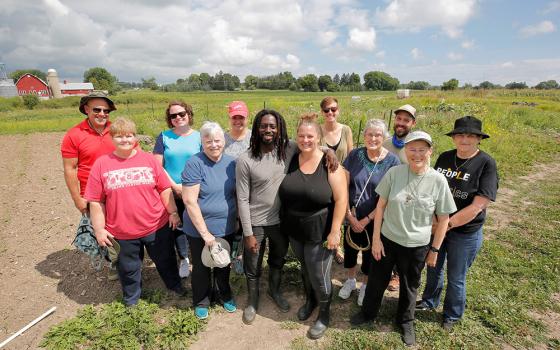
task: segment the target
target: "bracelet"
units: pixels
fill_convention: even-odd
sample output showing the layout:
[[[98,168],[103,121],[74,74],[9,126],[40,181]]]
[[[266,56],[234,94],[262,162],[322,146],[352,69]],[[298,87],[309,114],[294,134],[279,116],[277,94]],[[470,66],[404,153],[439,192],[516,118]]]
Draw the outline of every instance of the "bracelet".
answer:
[[[431,248],[429,248],[431,252],[438,253],[439,253],[439,249],[432,246],[429,247]]]
[[[171,213],[167,213],[169,214],[169,216],[175,215],[173,214],[178,215],[178,213],[179,212],[175,211]]]
[[[370,221],[373,221],[373,218],[369,216],[371,215],[369,213],[367,216]]]

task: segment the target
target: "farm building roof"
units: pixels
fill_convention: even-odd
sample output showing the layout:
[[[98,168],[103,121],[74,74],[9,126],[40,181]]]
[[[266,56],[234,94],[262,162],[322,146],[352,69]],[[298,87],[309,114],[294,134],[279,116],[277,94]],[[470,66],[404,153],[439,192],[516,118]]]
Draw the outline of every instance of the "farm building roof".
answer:
[[[92,83],[61,83],[60,85],[60,89],[63,90],[93,90],[94,88]]]

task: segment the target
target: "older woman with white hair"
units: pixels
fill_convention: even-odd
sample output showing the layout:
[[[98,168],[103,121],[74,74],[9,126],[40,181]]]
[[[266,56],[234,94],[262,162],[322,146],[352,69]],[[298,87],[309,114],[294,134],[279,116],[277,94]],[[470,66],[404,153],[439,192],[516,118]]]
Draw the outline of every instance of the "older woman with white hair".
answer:
[[[383,147],[383,141],[388,135],[387,124],[381,119],[372,119],[367,122],[363,133],[364,139],[364,147],[357,148],[351,151],[343,163],[349,190],[349,205],[346,211],[346,215],[349,225],[345,233],[344,248],[344,266],[347,271],[347,278],[338,294],[341,299],[348,299],[356,287],[357,265],[357,259],[359,251],[363,251],[361,269],[365,277],[359,291],[358,300],[358,305],[362,305],[365,292],[371,259],[371,255],[369,251],[369,245],[372,239],[373,229],[373,220],[375,213],[375,209],[379,196],[374,190],[387,171],[392,167],[400,164],[399,158]]]
[[[405,140],[405,151],[408,163],[390,169],[376,188],[379,198],[375,211],[372,249],[373,261],[370,271],[364,299],[360,312],[353,316],[350,321],[354,325],[372,321],[377,317],[385,290],[388,285],[395,264],[400,277],[399,299],[397,308],[396,323],[402,328],[404,344],[412,347],[416,342],[414,327],[415,309],[417,290],[420,284],[421,273],[425,264],[431,267],[435,266],[438,254],[448,226],[449,214],[455,212],[456,208],[450,189],[444,176],[430,167],[430,158],[433,144],[430,135],[422,131],[416,131],[408,134]],[[432,219],[437,216],[437,223],[432,241]]]
[[[230,267],[214,268],[214,281],[217,285],[212,287],[211,269],[202,263],[201,254],[204,247],[214,245],[216,236],[225,239],[231,246],[233,239],[237,214],[235,186],[235,159],[223,153],[225,142],[224,133],[221,127],[216,122],[205,122],[200,129],[203,151],[192,156],[186,163],[182,176],[182,195],[186,210],[183,220],[183,229],[187,236],[191,252],[193,270],[191,283],[196,317],[200,319],[207,318],[213,290],[219,290],[222,305],[227,312],[234,312],[236,308],[229,283]]]

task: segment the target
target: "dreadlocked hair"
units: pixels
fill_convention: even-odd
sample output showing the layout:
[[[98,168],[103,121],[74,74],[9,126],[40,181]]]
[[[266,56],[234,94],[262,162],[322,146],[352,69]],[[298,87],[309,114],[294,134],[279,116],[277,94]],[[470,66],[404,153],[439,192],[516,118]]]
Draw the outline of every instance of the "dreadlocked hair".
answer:
[[[306,113],[302,114],[299,118],[299,121],[297,127],[298,132],[299,128],[303,125],[310,125],[314,127],[316,131],[319,138],[320,139],[322,139],[322,131],[321,127],[318,123],[317,121],[318,117],[317,113],[309,112],[311,113]]]
[[[259,131],[262,119],[265,116],[270,115],[275,118],[277,125],[277,137],[274,144],[277,154],[276,153],[278,159],[284,161],[286,160],[286,149],[289,141],[286,124],[284,118],[277,111],[270,109],[263,109],[256,114],[253,122],[249,148],[252,157],[256,159],[262,159],[262,154],[260,144],[261,143]]]

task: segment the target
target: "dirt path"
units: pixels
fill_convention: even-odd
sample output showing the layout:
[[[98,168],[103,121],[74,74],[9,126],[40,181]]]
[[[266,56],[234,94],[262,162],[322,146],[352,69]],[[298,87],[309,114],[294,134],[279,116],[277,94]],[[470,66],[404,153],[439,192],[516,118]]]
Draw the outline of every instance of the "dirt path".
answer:
[[[0,136],[0,276],[0,341],[5,339],[52,306],[58,307],[55,313],[9,344],[6,349],[36,349],[46,331],[52,326],[75,315],[76,311],[85,305],[111,302],[121,294],[118,282],[107,282],[106,271],[96,272],[89,266],[89,260],[71,246],[79,214],[72,204],[64,183],[59,149],[62,133],[45,133],[28,135]],[[287,314],[279,313],[264,294],[265,281],[263,283],[261,305],[258,317],[253,326],[246,326],[241,321],[241,311],[231,314],[214,311],[206,329],[191,349],[287,349],[294,338],[304,336],[311,321],[302,324],[296,321],[295,312],[304,299],[293,290],[287,294],[293,309]],[[508,215],[501,211],[509,204],[508,190],[500,189],[500,197],[491,214],[497,226],[507,224]],[[349,307],[335,298],[333,305],[333,327],[342,328],[348,327]],[[149,288],[164,288],[156,274],[149,271],[145,274],[144,285]],[[340,265],[336,265],[334,271],[334,282],[337,286],[345,278]],[[245,304],[245,296],[241,295],[238,299],[240,310]],[[551,171],[550,167],[543,169],[536,167],[536,172]],[[534,177],[527,181],[539,180]]]

